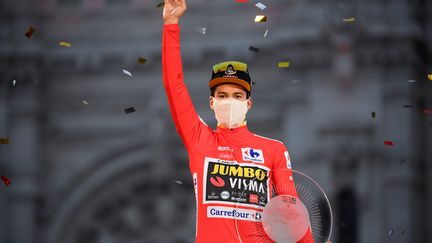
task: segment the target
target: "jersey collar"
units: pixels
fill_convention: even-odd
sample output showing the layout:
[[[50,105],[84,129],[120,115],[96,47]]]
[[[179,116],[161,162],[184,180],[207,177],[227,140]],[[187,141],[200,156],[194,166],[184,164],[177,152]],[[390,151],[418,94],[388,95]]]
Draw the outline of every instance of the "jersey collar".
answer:
[[[223,132],[221,133],[230,132],[239,132],[244,131],[248,132],[249,131],[247,127],[247,121],[243,121],[239,127],[233,128],[229,128],[225,126],[221,125],[218,125],[216,131],[217,132]]]

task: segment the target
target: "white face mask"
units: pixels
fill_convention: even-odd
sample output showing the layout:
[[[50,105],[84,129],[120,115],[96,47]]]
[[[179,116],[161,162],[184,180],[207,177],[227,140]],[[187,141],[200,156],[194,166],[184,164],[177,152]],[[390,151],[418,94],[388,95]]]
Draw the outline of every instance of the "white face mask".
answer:
[[[213,107],[215,112],[215,116],[218,122],[218,124],[222,124],[230,128],[238,127],[245,119],[248,109],[247,104],[247,100],[243,101],[240,101],[233,98],[223,99],[218,100],[212,96],[213,102]]]

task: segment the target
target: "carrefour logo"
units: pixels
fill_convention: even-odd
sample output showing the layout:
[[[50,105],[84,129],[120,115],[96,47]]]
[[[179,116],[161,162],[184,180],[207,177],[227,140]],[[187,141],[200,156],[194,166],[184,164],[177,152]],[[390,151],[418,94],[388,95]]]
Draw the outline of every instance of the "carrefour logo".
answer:
[[[264,163],[264,158],[263,153],[261,149],[247,148],[241,148],[242,152],[242,156],[244,161],[249,161],[259,163]]]
[[[207,209],[207,217],[210,218],[226,218],[242,220],[252,221],[259,222],[257,221],[262,221],[262,217],[260,213],[259,212],[255,210],[235,208],[226,207],[214,206],[209,206]]]

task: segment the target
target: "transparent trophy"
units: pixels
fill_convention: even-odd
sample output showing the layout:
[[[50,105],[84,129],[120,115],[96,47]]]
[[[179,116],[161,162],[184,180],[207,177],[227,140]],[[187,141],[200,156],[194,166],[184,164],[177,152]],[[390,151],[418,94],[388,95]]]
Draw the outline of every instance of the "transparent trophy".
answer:
[[[301,172],[294,170],[282,169],[284,170],[271,171],[266,178],[256,178],[245,184],[243,192],[237,196],[239,200],[236,204],[237,211],[250,212],[249,218],[235,218],[235,224],[236,232],[240,241],[244,243],[268,243],[272,242],[283,243],[293,243],[304,240],[310,242],[312,236],[315,243],[327,243],[331,238],[333,219],[331,206],[327,196],[319,184],[310,177]]]

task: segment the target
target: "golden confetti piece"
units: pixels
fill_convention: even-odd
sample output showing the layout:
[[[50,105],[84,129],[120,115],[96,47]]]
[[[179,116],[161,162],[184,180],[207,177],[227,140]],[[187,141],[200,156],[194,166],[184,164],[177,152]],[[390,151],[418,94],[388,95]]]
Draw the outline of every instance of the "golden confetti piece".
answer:
[[[432,74],[428,74],[428,79],[432,81]]]
[[[148,60],[142,57],[139,57],[137,61],[137,62],[141,64],[145,64],[147,61]]]
[[[25,34],[25,35],[27,38],[31,38],[35,31],[35,28],[31,27],[29,27],[29,28]]]
[[[353,17],[349,18],[344,18],[343,21],[346,22],[354,22],[355,20],[355,18]]]
[[[164,7],[165,4],[163,0],[162,2],[161,2],[157,5],[155,6],[158,8]]]
[[[255,20],[255,22],[266,22],[267,21],[267,17],[264,15],[256,15]]]
[[[88,105],[88,102],[85,100],[84,100],[81,102],[85,105]]]
[[[72,44],[70,43],[61,41],[60,43],[59,41],[59,45],[62,47],[71,47]]]
[[[9,144],[10,142],[8,138],[0,138],[0,144]]]
[[[289,62],[279,62],[278,65],[279,68],[288,68],[289,66]]]

